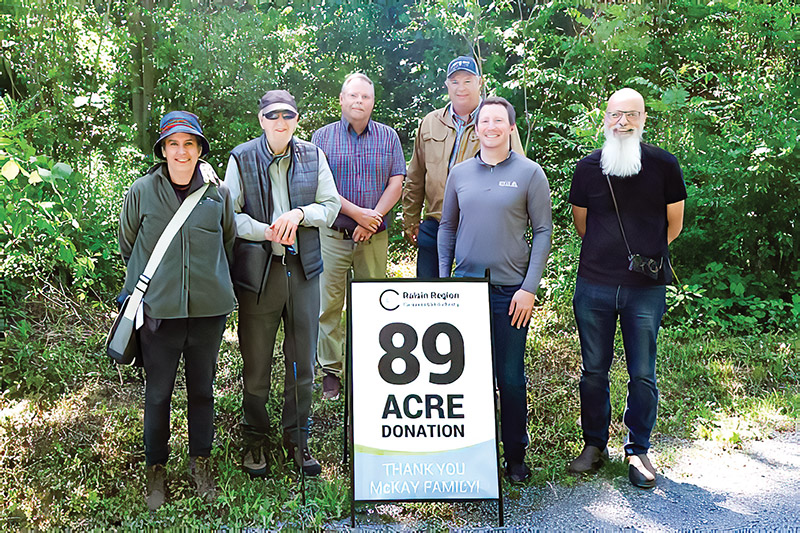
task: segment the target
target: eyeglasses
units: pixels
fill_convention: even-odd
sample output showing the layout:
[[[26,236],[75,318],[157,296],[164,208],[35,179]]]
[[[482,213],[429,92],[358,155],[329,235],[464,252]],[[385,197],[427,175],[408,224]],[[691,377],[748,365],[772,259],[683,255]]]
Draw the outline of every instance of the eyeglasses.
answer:
[[[639,111],[607,111],[605,116],[613,121],[617,121],[624,115],[627,119],[632,120],[636,120],[643,114]]]
[[[266,119],[272,121],[277,120],[280,116],[285,120],[291,120],[297,117],[297,113],[287,110],[274,110],[261,115]]]

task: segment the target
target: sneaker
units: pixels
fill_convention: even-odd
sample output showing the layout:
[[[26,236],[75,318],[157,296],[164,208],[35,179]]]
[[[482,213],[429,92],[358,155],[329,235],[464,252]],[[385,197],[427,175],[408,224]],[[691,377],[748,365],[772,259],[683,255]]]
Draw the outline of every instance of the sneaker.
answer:
[[[531,473],[530,469],[524,462],[522,463],[507,462],[505,476],[512,483],[523,483],[530,477]]]
[[[629,463],[628,473],[631,484],[637,487],[647,489],[655,487],[656,481],[656,472],[647,455],[648,454],[628,455],[625,460]]]
[[[266,476],[267,466],[265,454],[264,454],[262,445],[253,445],[245,450],[243,461],[243,470],[252,477],[262,477]]]
[[[166,496],[165,481],[165,470],[164,465],[158,464],[146,467],[146,502],[147,506],[150,511],[156,511],[159,507],[165,503]]]
[[[331,374],[325,374],[322,381],[323,392],[322,396],[324,400],[336,400],[339,398],[341,389],[341,381],[338,376]]]
[[[217,498],[217,489],[214,478],[212,462],[210,457],[190,457],[188,471],[190,477],[194,483],[197,492],[200,497],[209,503]]]
[[[586,445],[580,455],[569,464],[568,469],[569,473],[578,474],[593,472],[600,468],[609,457],[607,448],[601,451],[597,446]]]

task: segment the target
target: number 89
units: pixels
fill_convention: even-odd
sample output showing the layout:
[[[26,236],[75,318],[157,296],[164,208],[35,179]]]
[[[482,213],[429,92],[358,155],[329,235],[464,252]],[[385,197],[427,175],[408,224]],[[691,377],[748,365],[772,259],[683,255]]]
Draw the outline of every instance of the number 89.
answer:
[[[420,372],[420,364],[418,360],[411,352],[416,348],[418,339],[417,333],[410,325],[398,322],[388,324],[382,328],[379,334],[379,343],[385,354],[380,358],[378,366],[379,373],[383,380],[390,384],[403,385],[410,383],[418,377]],[[428,328],[423,335],[422,344],[423,353],[428,361],[436,365],[445,365],[449,363],[450,367],[446,372],[439,374],[430,372],[430,382],[436,384],[450,384],[457,380],[464,371],[464,342],[459,330],[450,323],[435,323]],[[445,334],[448,338],[450,346],[450,351],[444,354],[440,353],[437,346],[437,340],[440,334]],[[395,372],[392,367],[393,361],[400,359],[405,363],[405,369],[400,373]],[[394,336],[399,333],[403,338],[399,347],[394,345]]]

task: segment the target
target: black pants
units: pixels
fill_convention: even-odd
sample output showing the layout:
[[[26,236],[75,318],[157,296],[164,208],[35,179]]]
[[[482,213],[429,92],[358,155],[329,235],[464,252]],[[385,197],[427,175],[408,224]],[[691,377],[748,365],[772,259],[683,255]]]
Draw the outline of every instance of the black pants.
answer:
[[[180,358],[183,353],[188,405],[189,454],[194,457],[210,455],[214,432],[213,386],[218,352],[227,319],[225,315],[212,317],[155,320],[147,316],[140,332],[145,380],[144,440],[147,466],[166,463],[169,456],[170,418],[170,404]]]

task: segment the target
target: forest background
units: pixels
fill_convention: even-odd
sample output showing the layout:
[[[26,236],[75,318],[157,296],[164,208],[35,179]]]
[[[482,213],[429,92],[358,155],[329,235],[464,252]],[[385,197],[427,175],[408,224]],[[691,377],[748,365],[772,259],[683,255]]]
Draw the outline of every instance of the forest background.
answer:
[[[230,148],[260,134],[256,118],[257,99],[269,88],[285,88],[296,96],[301,110],[299,136],[308,140],[315,129],[340,117],[337,95],[345,75],[356,70],[368,74],[376,83],[375,119],[395,127],[409,158],[418,119],[446,102],[445,68],[456,55],[473,54],[481,61],[489,92],[507,98],[517,108],[519,130],[528,155],[545,168],[552,190],[555,236],[527,348],[534,482],[563,479],[563,460],[580,448],[576,397],[579,356],[570,305],[579,249],[566,199],[575,162],[602,144],[602,104],[614,90],[628,85],[643,93],[649,110],[645,139],[674,153],[682,164],[688,193],[684,231],[671,247],[678,282],[669,287],[660,365],[662,400],[658,431],[666,435],[737,439],[796,420],[800,411],[800,359],[797,333],[800,322],[800,106],[799,7],[795,1],[675,0],[625,2],[502,0],[331,0],[317,3],[245,0],[4,0],[0,8],[0,327],[0,519],[6,526],[164,525],[193,517],[201,523],[318,524],[341,515],[347,502],[346,468],[336,463],[335,434],[341,407],[320,405],[314,418],[326,467],[309,507],[300,505],[290,470],[276,465],[274,484],[253,485],[238,473],[235,430],[240,396],[238,348],[232,329],[223,344],[218,381],[218,462],[223,488],[219,504],[211,507],[191,497],[187,480],[174,470],[173,502],[158,517],[147,516],[141,496],[141,375],[132,368],[117,369],[104,359],[101,346],[124,269],[117,250],[117,220],[124,192],[153,162],[152,148],[160,118],[167,111],[184,108],[199,115],[212,148],[208,159],[222,175]],[[395,220],[390,229],[393,273],[400,276],[413,257]],[[174,450],[185,450],[185,416],[175,410]],[[615,366],[615,414],[624,403],[624,368]],[[730,430],[723,421],[745,412],[749,429]],[[554,454],[552,442],[570,443]]]

